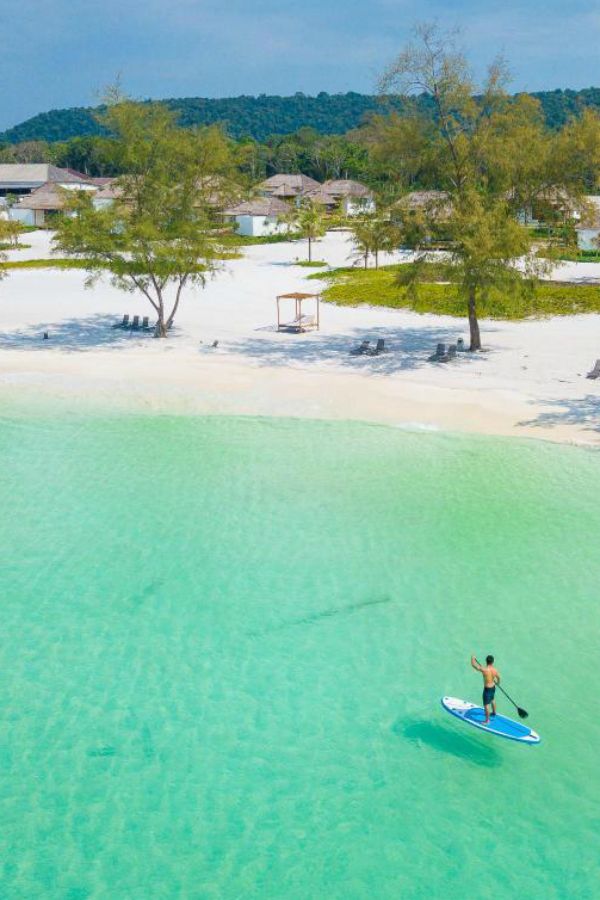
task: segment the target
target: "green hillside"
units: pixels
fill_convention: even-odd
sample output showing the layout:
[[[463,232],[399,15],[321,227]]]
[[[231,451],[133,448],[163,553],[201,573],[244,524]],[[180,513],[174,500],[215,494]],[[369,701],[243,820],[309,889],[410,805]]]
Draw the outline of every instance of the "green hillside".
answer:
[[[261,95],[257,97],[245,96],[217,99],[195,98],[173,99],[163,101],[178,113],[180,123],[185,126],[223,123],[231,135],[236,138],[248,136],[262,142],[271,135],[292,133],[305,126],[310,127],[323,134],[342,134],[358,126],[369,113],[390,107],[388,101],[383,105],[378,97],[351,92],[344,94],[329,94],[323,92],[313,97],[299,93],[288,97]],[[94,117],[95,110],[91,108],[71,108],[42,113],[0,134],[0,141],[13,144],[28,141],[58,142],[75,137],[102,134],[101,129]],[[541,102],[549,126],[555,128],[564,124],[567,119],[585,107],[600,107],[600,88],[587,88],[579,91],[569,90],[546,91],[533,94]],[[401,109],[401,100],[393,100],[393,107]]]
[[[180,125],[187,126],[223,123],[234,138],[249,136],[263,142],[269,135],[293,133],[303,126],[311,127],[323,134],[341,134],[358,126],[367,114],[381,108],[381,102],[377,97],[352,93],[332,95],[321,93],[315,97],[298,94],[287,97],[261,95],[257,97],[244,96],[218,99],[194,98],[170,99],[163,102],[178,113]],[[51,142],[66,140],[75,137],[101,134],[102,130],[95,119],[93,108],[72,108],[42,113],[0,134],[0,140],[10,143],[38,140]]]

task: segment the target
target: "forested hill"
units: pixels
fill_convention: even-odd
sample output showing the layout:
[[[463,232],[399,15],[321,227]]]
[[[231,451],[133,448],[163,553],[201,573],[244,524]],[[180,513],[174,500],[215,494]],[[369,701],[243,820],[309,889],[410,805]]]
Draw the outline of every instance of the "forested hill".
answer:
[[[320,93],[313,98],[300,93],[286,97],[261,95],[257,97],[245,96],[217,99],[191,98],[165,100],[166,104],[178,113],[180,124],[185,126],[223,123],[232,136],[238,138],[248,136],[263,142],[270,135],[292,133],[305,126],[313,128],[323,134],[342,134],[358,126],[368,113],[387,108],[377,97],[350,92],[345,94]],[[67,140],[71,138],[102,133],[91,108],[72,108],[42,113],[0,134],[0,141],[11,143],[42,140],[50,142]],[[550,127],[560,127],[572,115],[589,106],[600,108],[600,88],[589,88],[582,90],[561,90],[541,92],[532,94],[540,100]],[[402,101],[396,100],[393,105],[400,110]]]
[[[323,134],[341,134],[359,125],[366,114],[380,108],[381,104],[377,97],[352,93],[332,95],[321,93],[315,97],[298,94],[286,97],[261,95],[257,97],[245,96],[217,99],[194,98],[172,99],[163,102],[178,113],[180,125],[187,126],[223,123],[234,138],[249,136],[261,142],[271,135],[292,133],[304,126],[311,127]],[[91,107],[48,111],[34,117],[0,135],[0,140],[11,143],[35,140],[60,141],[74,137],[102,134]]]

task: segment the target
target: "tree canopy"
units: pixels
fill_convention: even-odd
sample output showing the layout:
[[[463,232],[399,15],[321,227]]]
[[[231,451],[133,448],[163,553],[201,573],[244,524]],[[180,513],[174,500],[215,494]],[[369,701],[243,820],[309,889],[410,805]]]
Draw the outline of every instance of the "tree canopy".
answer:
[[[236,189],[231,179],[233,164],[228,143],[218,128],[186,130],[177,127],[172,113],[162,105],[137,104],[130,101],[119,101],[109,108],[102,119],[116,136],[114,151],[127,174],[120,177],[113,187],[115,200],[107,206],[97,208],[89,191],[65,191],[67,214],[57,219],[56,247],[68,255],[85,259],[89,285],[107,272],[116,288],[130,292],[138,291],[147,299],[156,314],[156,337],[166,337],[175,317],[184,289],[193,285],[203,286],[207,278],[218,266],[222,253],[213,219],[215,205],[222,206]]]
[[[299,92],[291,96],[243,96],[227,98],[175,98],[163,101],[168,108],[173,111],[179,124],[185,127],[221,124],[233,138],[250,137],[257,141],[263,142],[273,135],[291,134],[306,126],[322,134],[343,134],[357,127],[369,116],[382,110],[380,96],[350,92],[343,94],[321,93],[312,97]],[[105,135],[105,129],[98,121],[98,109],[90,108],[56,109],[39,114],[1,133],[0,143],[14,144],[33,141],[62,142],[81,137]],[[551,129],[561,128],[572,118],[581,114],[587,108],[600,109],[600,88],[591,87],[583,90],[559,90],[538,92],[530,95],[539,103],[545,123]],[[387,99],[385,108],[401,112],[405,109],[402,97]],[[428,96],[424,94],[420,101],[423,110],[430,108]]]

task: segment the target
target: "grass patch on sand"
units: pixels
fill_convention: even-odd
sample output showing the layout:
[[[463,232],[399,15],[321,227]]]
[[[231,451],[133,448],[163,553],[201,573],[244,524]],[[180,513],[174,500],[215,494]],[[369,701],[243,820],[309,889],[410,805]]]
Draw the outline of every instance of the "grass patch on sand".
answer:
[[[561,253],[559,259],[564,261],[581,262],[600,262],[600,250],[596,250],[578,251]]]
[[[0,264],[0,268],[5,269],[44,269],[48,268],[59,269],[85,269],[89,267],[89,262],[85,259],[51,258],[46,259],[18,260],[10,260]]]
[[[295,261],[294,265],[307,268],[317,268],[324,267],[328,265],[326,261],[318,260],[310,260],[312,261],[305,260],[300,261]]]
[[[17,250],[30,249],[31,245],[19,243],[16,245],[9,243],[0,243],[0,251],[10,251]]]
[[[84,270],[92,268],[98,268],[98,262],[92,263],[84,258],[63,258],[57,257],[52,258],[25,260],[10,260],[0,263],[0,269],[41,269]],[[241,258],[242,253],[226,251],[218,255],[217,259],[226,260]],[[197,271],[203,271],[205,267],[199,266]],[[100,266],[103,268],[110,268],[107,266]]]
[[[397,275],[406,264],[382,267],[378,270],[370,269],[344,268],[311,275],[307,278],[326,280],[330,284],[323,292],[323,299],[337,305],[354,306],[365,305],[408,309],[421,313],[429,313],[464,317],[466,313],[466,302],[459,297],[456,284],[434,282],[435,275],[433,271],[424,276],[433,279],[419,285],[417,296],[413,298],[406,288],[397,284]],[[478,308],[480,317],[507,319],[600,312],[600,286],[552,282],[541,282],[530,297],[516,298],[492,289],[487,298],[479,300]]]

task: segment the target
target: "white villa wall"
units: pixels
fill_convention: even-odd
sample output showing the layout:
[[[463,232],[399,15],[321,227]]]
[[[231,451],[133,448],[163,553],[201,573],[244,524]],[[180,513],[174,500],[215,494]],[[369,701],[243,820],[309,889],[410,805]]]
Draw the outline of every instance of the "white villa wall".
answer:
[[[373,198],[358,198],[346,197],[343,201],[343,206],[344,214],[350,217],[366,213],[374,213],[376,209],[376,205]]]
[[[288,226],[284,223],[280,222],[277,217],[273,216],[255,215],[239,215],[235,217],[237,225],[237,230],[240,235],[247,236],[266,236],[284,233],[288,230]]]
[[[18,221],[25,225],[31,226],[35,225],[35,214],[34,210],[24,209],[18,209],[13,207],[9,213],[10,220]]]
[[[600,228],[577,228],[577,242],[579,250],[599,250],[600,248],[599,244]]]

